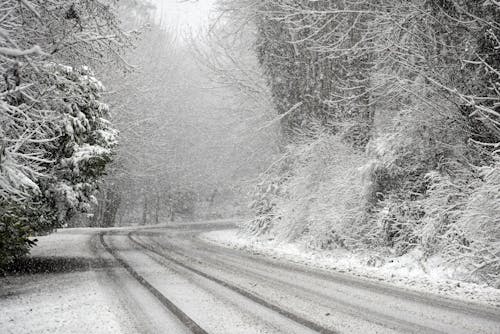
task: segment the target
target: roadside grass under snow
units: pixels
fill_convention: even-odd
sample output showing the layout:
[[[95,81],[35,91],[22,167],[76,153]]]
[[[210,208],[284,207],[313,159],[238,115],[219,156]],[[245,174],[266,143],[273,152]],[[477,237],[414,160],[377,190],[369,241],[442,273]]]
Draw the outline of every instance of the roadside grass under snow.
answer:
[[[275,239],[251,236],[237,229],[210,231],[200,235],[201,240],[230,248],[245,251],[254,255],[263,256],[274,260],[285,261],[334,272],[347,274],[376,281],[381,281],[402,288],[439,295],[443,297],[483,304],[500,308],[500,290],[488,286],[465,282],[454,279],[457,274],[456,269],[446,265],[444,261],[438,257],[434,257],[423,263],[417,259],[422,257],[417,249],[403,256],[387,259],[368,254],[356,254],[340,249],[321,251],[312,250],[299,243],[279,243]]]

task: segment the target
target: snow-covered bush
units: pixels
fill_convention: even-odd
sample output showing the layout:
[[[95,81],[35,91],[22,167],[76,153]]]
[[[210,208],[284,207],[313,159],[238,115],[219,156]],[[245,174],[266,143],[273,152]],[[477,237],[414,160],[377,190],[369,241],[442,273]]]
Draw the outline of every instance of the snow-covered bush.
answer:
[[[493,166],[482,167],[480,170],[480,179],[470,196],[457,225],[457,230],[463,231],[464,237],[466,241],[461,243],[459,240],[453,244],[458,252],[465,258],[471,268],[471,275],[495,284],[498,288],[500,284],[500,172],[500,161],[498,158],[496,162]],[[454,260],[461,257],[455,257],[457,254],[448,247],[447,251],[452,253]]]
[[[365,167],[367,210],[371,216],[366,223],[370,225],[372,231],[365,236],[365,243],[393,247],[397,254],[404,254],[419,243],[417,229],[426,213],[421,201],[425,197],[430,185],[427,174],[433,171],[439,171],[445,174],[453,174],[454,166],[451,162],[460,160],[464,161],[467,150],[466,146],[468,135],[467,123],[452,115],[453,109],[429,110],[418,108],[414,108],[404,111],[399,115],[392,132],[384,134],[374,139],[368,146],[367,153],[372,159],[369,165]]]
[[[252,194],[252,201],[249,206],[254,212],[255,216],[253,220],[252,220],[244,226],[246,231],[254,235],[260,235],[266,233],[272,226],[273,222],[279,219],[276,215],[275,209],[276,205],[276,201],[281,194],[280,189],[280,178],[273,174],[269,175],[264,174]]]
[[[462,166],[462,170],[457,170],[457,174],[452,177],[434,172],[429,175],[431,185],[426,198],[421,201],[425,211],[425,215],[419,233],[422,248],[426,257],[431,255],[440,254],[455,265],[464,269],[469,273],[468,279],[484,281],[497,285],[500,271],[500,165],[498,161],[492,165],[482,167]]]
[[[364,222],[369,230],[360,241],[365,244],[389,249],[396,255],[401,255],[414,248],[421,248],[424,258],[439,255],[468,272],[472,278],[493,283],[498,279],[500,250],[499,245],[500,195],[498,159],[494,159],[492,155],[469,140],[473,126],[468,119],[450,106],[440,111],[414,110],[401,114],[393,130],[373,140],[368,147],[368,152],[373,160],[365,166],[367,210],[368,217]]]
[[[302,140],[288,146],[284,155],[269,174],[264,175],[256,190],[256,201],[252,204],[258,216],[250,225],[251,230],[257,234],[267,232],[280,241],[302,240],[310,247],[317,248],[350,247],[354,231],[352,227],[362,216],[363,195],[360,168],[365,162],[364,155],[344,143],[341,136],[330,134],[328,130],[316,127],[317,131],[314,136],[303,137]]]

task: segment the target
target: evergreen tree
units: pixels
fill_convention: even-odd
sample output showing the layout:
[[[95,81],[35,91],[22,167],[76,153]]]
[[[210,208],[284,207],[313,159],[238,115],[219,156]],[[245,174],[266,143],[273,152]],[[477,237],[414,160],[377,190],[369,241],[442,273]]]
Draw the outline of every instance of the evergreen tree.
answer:
[[[62,0],[7,0],[0,4],[1,13],[5,13],[0,20],[0,70],[5,78],[0,84],[0,266],[26,253],[33,244],[32,237],[64,225],[74,213],[88,210],[93,201],[98,179],[104,174],[106,164],[110,161],[116,141],[117,133],[106,119],[109,108],[100,101],[103,88],[88,66],[111,62],[120,58],[119,51],[129,44],[129,38],[119,27],[110,3],[96,0],[87,0],[76,3]]]

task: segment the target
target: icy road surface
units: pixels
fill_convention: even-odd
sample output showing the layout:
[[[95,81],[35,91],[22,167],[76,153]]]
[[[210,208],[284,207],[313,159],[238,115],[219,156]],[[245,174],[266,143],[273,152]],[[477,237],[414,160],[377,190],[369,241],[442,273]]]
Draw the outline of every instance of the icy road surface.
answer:
[[[205,223],[135,229],[67,229],[41,239],[30,260],[28,272],[0,279],[0,333],[259,333],[500,333],[500,309],[425,295],[338,273],[329,273],[280,261],[272,261],[237,250],[222,247],[198,238],[199,233],[232,227],[226,223]]]

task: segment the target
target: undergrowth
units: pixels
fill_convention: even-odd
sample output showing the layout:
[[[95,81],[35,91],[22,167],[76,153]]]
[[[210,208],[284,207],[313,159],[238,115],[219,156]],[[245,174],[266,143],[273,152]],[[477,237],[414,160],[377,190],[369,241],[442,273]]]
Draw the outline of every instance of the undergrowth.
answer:
[[[392,256],[401,256],[416,248],[422,250],[422,262],[433,256],[443,257],[451,265],[468,274],[463,279],[498,285],[500,265],[500,160],[494,158],[469,142],[470,131],[467,119],[453,115],[453,108],[443,108],[440,112],[417,109],[404,110],[396,119],[392,131],[372,138],[363,151],[346,142],[341,131],[336,134],[318,125],[312,134],[298,136],[269,170],[261,176],[261,181],[255,191],[252,205],[257,217],[244,227],[250,234],[270,236],[280,242],[300,241],[310,248],[323,249],[343,248],[355,252],[375,252]]]

